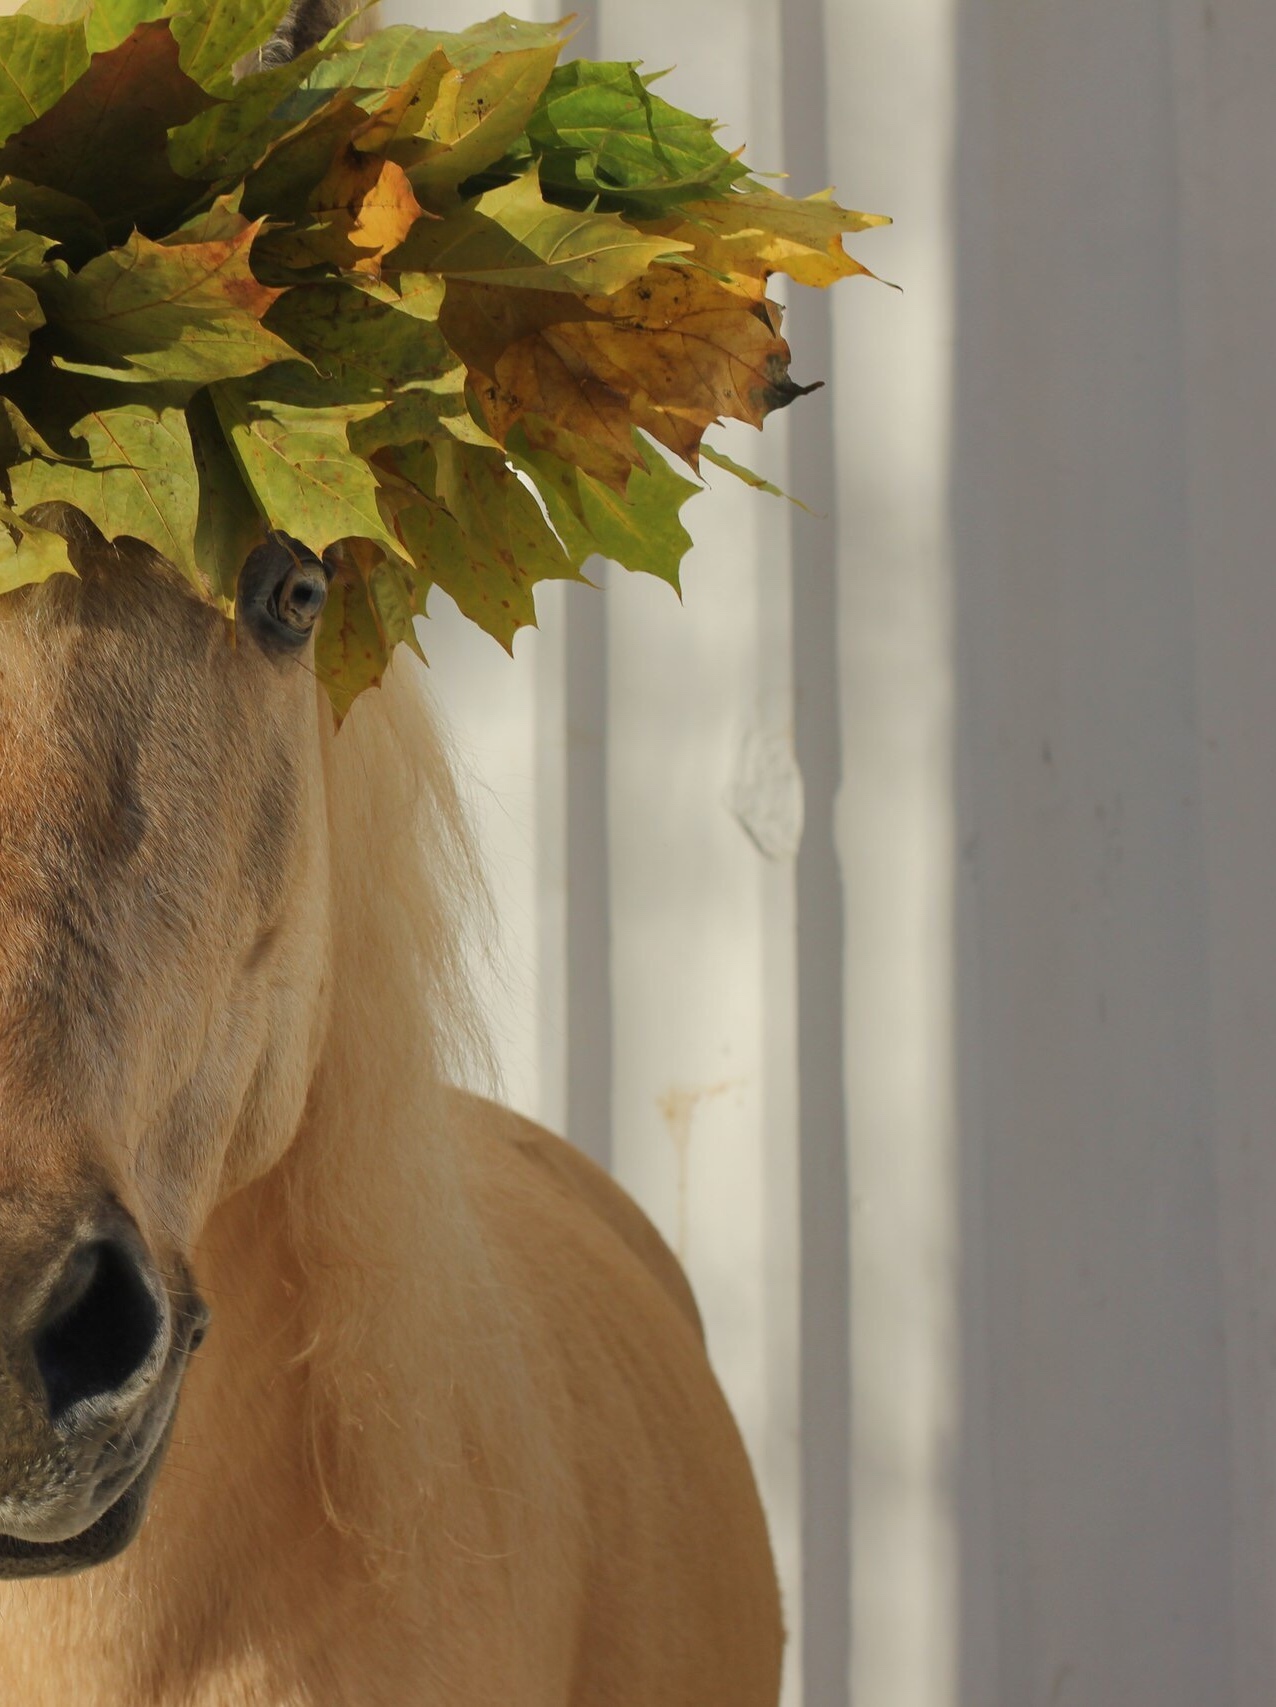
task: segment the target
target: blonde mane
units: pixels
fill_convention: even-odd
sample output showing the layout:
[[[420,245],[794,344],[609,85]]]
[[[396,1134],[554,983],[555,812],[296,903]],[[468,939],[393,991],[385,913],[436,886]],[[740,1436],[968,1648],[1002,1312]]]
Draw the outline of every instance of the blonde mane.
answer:
[[[368,1545],[380,1571],[409,1554],[445,1504],[448,1474],[483,1455],[493,1474],[513,1450],[524,1460],[541,1432],[528,1414],[531,1388],[521,1380],[520,1326],[509,1288],[502,1286],[473,1211],[467,1154],[448,1107],[447,1087],[455,1081],[490,1082],[494,1074],[490,1048],[465,970],[487,935],[486,889],[420,665],[401,649],[380,691],[362,696],[341,731],[324,744],[331,846],[334,952],[329,1031],[302,1129],[282,1165],[290,1232],[308,1317],[309,1429],[314,1470],[330,1522]],[[379,1451],[361,1449],[375,1419]],[[536,1480],[553,1481],[547,1461]]]

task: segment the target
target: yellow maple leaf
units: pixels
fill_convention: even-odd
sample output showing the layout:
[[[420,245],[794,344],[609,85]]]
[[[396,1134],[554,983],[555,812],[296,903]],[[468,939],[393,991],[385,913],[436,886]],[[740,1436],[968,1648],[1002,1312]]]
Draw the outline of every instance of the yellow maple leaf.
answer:
[[[382,257],[401,243],[423,212],[404,171],[394,161],[348,148],[338,157],[310,198],[310,207],[339,243],[344,241],[360,253],[352,264],[355,271],[378,276]]]
[[[887,217],[842,209],[827,192],[800,199],[786,197],[758,185],[747,191],[688,205],[679,216],[650,228],[654,233],[690,243],[695,260],[714,271],[735,277],[762,276],[781,271],[804,285],[826,288],[840,279],[857,275],[876,276],[844,250],[842,235],[890,224]]]

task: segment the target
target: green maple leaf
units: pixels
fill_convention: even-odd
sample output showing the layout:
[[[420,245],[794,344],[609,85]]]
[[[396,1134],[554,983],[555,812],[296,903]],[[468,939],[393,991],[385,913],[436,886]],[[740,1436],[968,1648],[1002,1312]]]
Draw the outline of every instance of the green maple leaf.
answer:
[[[808,506],[759,474],[734,460],[715,447],[703,442],[700,447],[701,458],[719,467],[750,488],[784,499],[810,514]]]
[[[35,233],[17,230],[15,214],[10,206],[0,204],[0,374],[11,372],[22,363],[28,352],[31,336],[44,322],[44,315],[35,292],[25,280],[32,277],[38,278],[44,269],[44,256],[50,246],[49,240]]]
[[[390,464],[403,482],[395,498],[395,526],[411,558],[462,610],[509,650],[519,627],[536,624],[533,587],[543,579],[579,579],[579,568],[545,522],[539,508],[497,449],[448,438],[429,450],[395,454]]]
[[[346,435],[349,422],[375,406],[366,404],[345,406],[294,401],[306,395],[304,378],[279,377],[274,398],[262,395],[245,382],[223,382],[210,388],[213,403],[247,487],[271,527],[288,532],[318,554],[345,537],[366,539],[397,555],[403,548],[382,520],[376,477],[366,460],[350,450]]]
[[[343,401],[386,401],[417,385],[430,385],[457,363],[436,324],[443,297],[440,281],[421,281],[422,288],[412,289],[410,304],[378,299],[344,283],[321,282],[294,289],[281,298],[268,316],[269,326],[322,375],[332,380]]]
[[[140,23],[152,21],[162,16],[166,8],[164,0],[27,0],[19,15],[58,25],[81,25],[90,55],[110,51],[124,41]]]
[[[310,118],[324,112],[332,98],[333,91],[304,92],[307,76],[325,58],[321,49],[312,49],[289,63],[244,77],[227,99],[218,102],[185,123],[172,127],[167,140],[167,153],[174,172],[188,178],[236,182],[258,165],[274,145]]]
[[[0,179],[0,202],[21,226],[23,234],[57,246],[61,259],[76,267],[110,246],[106,230],[100,218],[86,203],[61,191],[11,176]],[[26,276],[25,262],[20,255],[15,255],[13,264],[5,265],[4,270]]]
[[[11,591],[19,587],[43,582],[60,573],[75,574],[65,539],[48,529],[34,524],[8,506],[0,504],[0,593]]]
[[[81,23],[89,53],[107,52],[122,44],[139,25],[169,16],[174,37],[181,46],[181,63],[186,74],[212,91],[230,86],[235,63],[267,40],[287,9],[288,0],[27,0],[20,15],[56,24]]]
[[[660,453],[634,435],[642,462],[629,470],[624,493],[545,450],[531,447],[521,429],[513,436],[510,447],[517,466],[529,474],[543,498],[551,520],[578,568],[593,554],[601,555],[631,570],[653,574],[680,591],[680,563],[693,542],[678,517],[682,507],[701,487],[677,473]]]
[[[138,400],[90,411],[75,423],[74,434],[85,441],[86,453],[82,463],[35,458],[19,463],[9,471],[15,509],[22,511],[49,500],[69,503],[88,514],[108,539],[129,535],[151,545],[202,590],[208,589],[197,565],[194,540],[198,511],[198,482],[188,429],[180,409]]]
[[[228,613],[233,610],[239,569],[254,548],[265,538],[266,526],[229,443],[208,390],[197,393],[185,411],[198,480],[198,505],[194,537],[194,552],[201,578],[205,581],[215,602]]]
[[[556,70],[528,127],[528,138],[540,164],[542,182],[563,192],[601,196],[603,203],[654,212],[710,194],[723,194],[747,169],[715,140],[715,125],[675,109],[650,91],[651,78],[644,79],[634,65],[577,60]]]
[[[67,458],[60,456],[34,427],[15,403],[9,397],[0,397],[0,458],[7,469],[28,457],[42,457],[49,461],[70,460],[83,460],[74,456]],[[82,451],[82,444],[74,448]]]
[[[57,354],[54,365],[69,371],[139,383],[184,381],[196,386],[218,379],[240,377],[282,360],[295,359],[296,352],[262,325],[261,318],[280,292],[257,283],[248,256],[258,226],[239,218],[235,234],[197,243],[155,243],[136,232],[126,244],[95,259],[73,275],[50,268],[43,283],[42,300],[49,322],[80,355]]]
[[[4,201],[4,186],[0,184],[0,275],[29,280],[42,278],[45,270],[45,258],[49,249],[54,246],[53,240],[29,229],[19,229],[15,209]]]
[[[338,564],[321,620],[315,648],[315,672],[327,690],[339,725],[360,693],[379,683],[396,645],[406,643],[423,658],[413,619],[423,612],[429,581],[409,566],[361,542],[348,542],[329,557]]]
[[[511,288],[560,290],[580,295],[609,294],[636,280],[658,261],[692,249],[690,242],[646,235],[616,215],[567,209],[544,200],[535,170],[478,197],[449,220],[420,220],[391,260],[409,269]]]
[[[54,106],[89,68],[89,51],[82,22],[43,22],[31,16],[0,17],[0,140],[5,140]]]
[[[457,201],[462,183],[501,159],[521,138],[549,81],[562,43],[556,34],[536,45],[496,53],[441,87],[440,96],[422,127],[416,158],[407,162],[409,179],[423,206],[446,209]]]
[[[171,16],[171,28],[180,50],[180,64],[186,75],[211,92],[224,93],[233,89],[235,64],[267,42],[287,10],[290,0],[178,0],[163,7]]]
[[[0,374],[11,372],[25,359],[32,333],[45,323],[39,300],[32,288],[15,278],[0,278]]]

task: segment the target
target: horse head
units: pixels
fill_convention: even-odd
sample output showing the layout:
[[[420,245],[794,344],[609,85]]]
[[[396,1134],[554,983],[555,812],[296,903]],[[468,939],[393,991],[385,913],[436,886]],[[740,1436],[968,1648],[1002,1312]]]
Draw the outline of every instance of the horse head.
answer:
[[[234,628],[143,546],[109,543],[72,511],[62,518],[78,572],[0,599],[0,1577],[70,1571],[116,1554],[138,1529],[189,1359],[209,1315],[192,1279],[192,1250],[213,1204],[270,1167],[298,1124],[323,1034],[329,945],[322,726],[307,645],[328,585],[322,564],[281,537],[258,549],[244,570]]]

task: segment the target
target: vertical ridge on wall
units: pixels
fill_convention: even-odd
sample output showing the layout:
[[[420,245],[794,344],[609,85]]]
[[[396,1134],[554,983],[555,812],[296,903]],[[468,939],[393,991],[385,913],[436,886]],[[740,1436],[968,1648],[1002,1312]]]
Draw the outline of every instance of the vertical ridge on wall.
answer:
[[[566,1136],[604,1167],[612,1167],[613,1023],[611,948],[611,865],[608,817],[608,746],[607,607],[603,593],[582,591],[565,602],[566,817]],[[572,43],[574,57],[594,58],[598,50],[598,28],[593,12],[584,14]],[[601,588],[605,585],[605,563],[591,558],[584,573]]]
[[[960,1163],[955,1111],[953,700],[950,524],[953,228],[949,174],[954,121],[954,0],[831,0],[826,9],[829,73],[842,97],[829,110],[831,177],[853,204],[891,215],[894,228],[857,239],[854,252],[902,285],[902,294],[860,281],[834,293],[834,407],[841,515],[835,543],[839,559],[844,790],[837,814],[847,926],[845,1039],[849,1142],[851,1371],[851,1694],[858,1707],[994,1707],[988,1694],[961,1688],[955,1458],[967,1414],[978,1418],[978,1396],[961,1391],[957,1287],[981,1253],[962,1248],[957,1202]],[[1042,1691],[1009,1696],[1015,1707],[1045,1707],[1056,1679]],[[1073,1707],[1099,1707],[1081,1694]]]
[[[803,1631],[800,1504],[800,1309],[794,892],[801,795],[793,754],[788,507],[704,465],[705,487],[686,517],[696,544],[684,566],[682,603],[659,580],[597,563],[587,572],[605,591],[560,585],[536,590],[543,633],[519,635],[512,663],[482,636],[458,635],[444,600],[430,601],[437,689],[477,774],[473,792],[505,942],[508,977],[494,989],[493,1026],[513,1105],[555,1126],[609,1167],[679,1254],[697,1293],[712,1361],[750,1453],[767,1511],[790,1636],[783,1707],[801,1707]],[[661,88],[675,103],[724,120],[726,145],[746,144],[750,164],[763,171],[785,164],[776,76],[787,26],[778,0],[646,0],[642,9],[608,0],[590,7],[568,53],[673,68]],[[761,440],[743,423],[728,423],[716,441],[772,481],[785,483],[788,416],[778,417]],[[386,20],[460,29],[500,9],[494,0],[386,0]],[[561,11],[548,0],[522,0],[510,9],[546,22]],[[836,1356],[846,1357],[834,1311],[811,1354],[824,1360],[830,1319]],[[845,1600],[829,1599],[834,1643],[845,1624]],[[801,359],[807,375],[827,359],[817,342]],[[824,818],[835,781],[818,772]]]
[[[608,762],[607,616],[603,593],[571,589],[577,595],[565,601],[566,831],[566,1137],[609,1170],[612,1164],[613,1020],[611,952],[610,841],[607,810]],[[593,559],[585,570],[590,579],[603,584],[605,564]]]
[[[849,1700],[850,1508],[850,1366],[847,1129],[843,1068],[844,912],[833,816],[842,778],[838,677],[837,498],[833,413],[827,389],[804,399],[790,421],[790,490],[800,490],[810,509],[792,509],[794,718],[796,759],[803,782],[806,821],[796,866],[797,1002],[800,1187],[801,1534],[804,1635],[802,1659],[805,1707],[840,1707]],[[824,0],[790,0],[786,7],[782,75],[784,165],[796,194],[812,193],[829,183]],[[786,317],[786,331],[806,370],[825,376],[833,372],[831,307],[823,292],[794,291]]]

